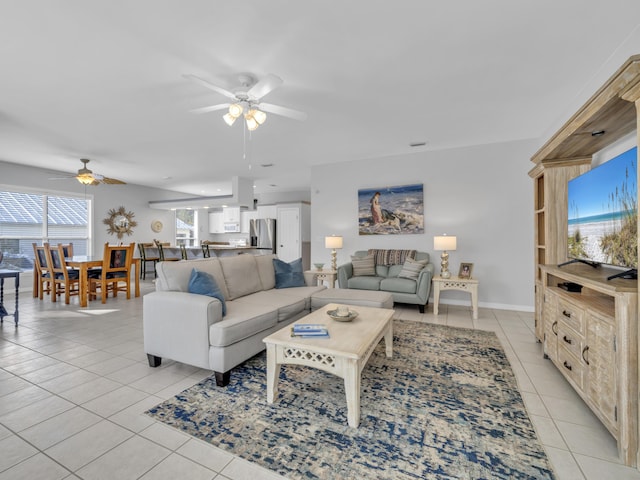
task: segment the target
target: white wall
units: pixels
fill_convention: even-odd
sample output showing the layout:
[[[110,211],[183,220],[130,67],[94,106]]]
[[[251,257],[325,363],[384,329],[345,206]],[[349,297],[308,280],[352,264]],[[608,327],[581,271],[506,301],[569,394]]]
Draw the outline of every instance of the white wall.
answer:
[[[479,301],[481,306],[532,311],[534,303],[533,266],[533,188],[528,172],[534,166],[530,158],[537,144],[536,140],[530,140],[441,151],[429,151],[408,155],[312,167],[311,211],[312,225],[312,262],[330,262],[330,252],[324,248],[324,237],[333,234],[344,236],[344,248],[338,252],[338,264],[348,261],[351,252],[373,248],[392,248],[415,249],[429,252],[438,272],[440,268],[440,252],[433,252],[433,236],[445,233],[457,236],[457,250],[450,253],[450,271],[457,273],[460,262],[474,262],[473,276],[479,279]],[[373,188],[422,183],[424,188],[424,213],[425,233],[416,235],[388,235],[358,236],[357,191],[362,188]],[[469,296],[465,293],[448,291],[442,294],[442,303],[469,303]]]

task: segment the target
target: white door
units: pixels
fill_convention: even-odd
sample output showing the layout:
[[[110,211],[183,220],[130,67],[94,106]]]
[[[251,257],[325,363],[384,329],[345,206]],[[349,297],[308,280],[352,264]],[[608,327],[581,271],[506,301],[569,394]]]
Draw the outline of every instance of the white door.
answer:
[[[300,209],[297,207],[279,207],[277,213],[277,255],[279,259],[286,262],[290,262],[301,257],[300,230]]]

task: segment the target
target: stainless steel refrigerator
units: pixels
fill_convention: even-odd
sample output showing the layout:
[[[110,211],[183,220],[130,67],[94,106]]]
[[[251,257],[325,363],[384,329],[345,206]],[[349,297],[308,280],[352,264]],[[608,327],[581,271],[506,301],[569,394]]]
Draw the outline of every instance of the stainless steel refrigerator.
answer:
[[[251,246],[257,249],[264,250],[268,250],[273,253],[276,253],[276,219],[250,219],[250,236]]]

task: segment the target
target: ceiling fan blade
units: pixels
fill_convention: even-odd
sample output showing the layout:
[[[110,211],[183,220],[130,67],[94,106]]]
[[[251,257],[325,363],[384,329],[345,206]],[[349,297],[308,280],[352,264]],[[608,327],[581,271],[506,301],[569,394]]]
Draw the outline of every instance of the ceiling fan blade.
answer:
[[[221,104],[204,107],[199,108],[191,110],[189,111],[192,113],[199,114],[211,112],[221,110],[227,109],[231,105],[228,103],[224,103],[226,104]]]
[[[236,100],[236,97],[234,93],[227,90],[221,87],[215,85],[206,80],[203,79],[195,75],[190,74],[186,74],[182,76],[187,79],[192,80],[204,86],[205,87],[215,91],[229,98]]]
[[[106,177],[104,177],[99,181],[96,178],[96,182],[99,182],[106,184],[126,184],[126,182],[119,180]]]
[[[299,111],[276,105],[265,103],[261,103],[258,105],[260,109],[270,113],[287,117],[292,118],[296,120],[303,121],[307,118],[307,114],[303,112]]]
[[[252,98],[259,99],[281,85],[282,85],[283,81],[281,78],[273,74],[268,74],[254,85],[255,86],[251,87],[247,93]]]

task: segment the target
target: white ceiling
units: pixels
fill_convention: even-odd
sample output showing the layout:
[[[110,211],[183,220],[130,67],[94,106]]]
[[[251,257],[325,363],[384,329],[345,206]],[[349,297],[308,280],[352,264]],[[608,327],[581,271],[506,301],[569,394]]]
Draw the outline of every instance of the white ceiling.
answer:
[[[567,106],[637,26],[640,15],[639,0],[411,0],[288,0],[215,1],[205,0],[0,0],[0,160],[67,172],[81,168],[79,158],[90,158],[92,171],[133,183],[200,195],[213,195],[234,176],[255,178],[256,193],[309,189],[311,165],[416,152],[408,144],[426,140],[428,150],[539,137],[566,112]],[[272,114],[244,145],[241,122],[229,128],[222,120],[223,111],[197,115],[188,110],[228,101],[224,96],[182,77],[192,73],[228,89],[234,89],[240,72],[250,72],[259,78],[271,72],[281,77],[285,84],[264,97],[264,101],[307,112],[308,120],[300,122]]]

